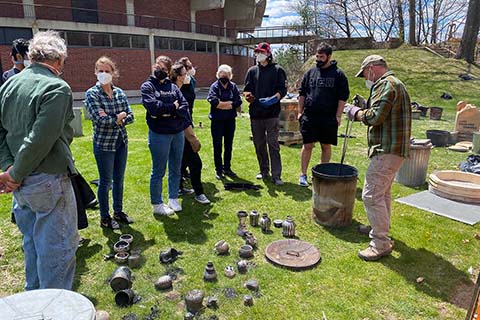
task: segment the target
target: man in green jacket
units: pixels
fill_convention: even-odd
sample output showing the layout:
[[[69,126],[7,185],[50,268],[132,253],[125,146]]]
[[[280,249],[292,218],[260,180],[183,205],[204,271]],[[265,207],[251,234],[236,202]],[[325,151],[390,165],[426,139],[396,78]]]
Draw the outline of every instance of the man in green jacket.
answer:
[[[0,89],[0,167],[4,171],[0,176],[0,188],[2,192],[13,192],[16,204],[13,209],[18,226],[23,235],[23,247],[25,258],[26,290],[49,288],[71,289],[75,272],[75,255],[78,244],[76,202],[69,174],[75,172],[72,156],[69,146],[73,137],[73,130],[69,124],[73,118],[71,89],[65,81],[60,78],[67,52],[64,40],[55,31],[37,32],[29,46],[29,55],[33,64],[16,76],[9,79]]]
[[[370,55],[364,59],[360,69],[356,76],[365,78],[366,85],[370,90],[370,96],[367,109],[363,110],[355,106],[348,106],[345,111],[350,120],[362,121],[368,128],[368,139],[370,164],[367,170],[362,194],[362,198],[368,219],[371,225],[370,238],[372,239],[368,248],[359,252],[358,255],[362,260],[373,261],[390,254],[393,248],[393,242],[388,236],[390,226],[391,204],[391,187],[396,173],[400,168],[405,158],[409,157],[411,128],[411,106],[409,96],[403,83],[388,70],[385,60],[380,55]]]

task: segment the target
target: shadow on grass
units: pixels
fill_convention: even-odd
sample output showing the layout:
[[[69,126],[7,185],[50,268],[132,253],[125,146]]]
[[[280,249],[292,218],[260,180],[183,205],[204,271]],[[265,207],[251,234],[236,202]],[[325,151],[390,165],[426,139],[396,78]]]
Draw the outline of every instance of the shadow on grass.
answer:
[[[284,185],[280,186],[275,185],[269,178],[268,180],[264,180],[265,185],[268,189],[269,196],[273,197],[277,197],[278,193],[282,193],[296,201],[305,201],[311,199],[312,195],[311,187],[302,187],[297,184],[289,182],[284,182]]]
[[[368,236],[363,235],[358,232],[358,227],[362,224],[353,218],[351,226],[345,227],[333,227],[319,226],[329,233],[339,239],[352,243],[360,243],[364,242],[368,240]]]
[[[218,213],[212,212],[211,213],[212,205],[206,205],[196,202],[193,195],[183,196],[182,207],[182,211],[173,216],[168,216],[154,215],[155,219],[162,222],[166,234],[169,240],[173,242],[187,242],[193,244],[201,244],[207,242],[207,236],[204,230],[214,228],[210,220],[214,220],[218,217]],[[213,183],[204,183],[204,188],[206,191],[207,196],[212,202],[216,202],[220,200],[220,198],[213,196],[218,193],[218,190]]]
[[[243,192],[250,196],[259,197],[261,196],[260,189],[264,188],[263,187],[257,183],[244,179],[238,176],[234,178],[233,178],[226,176],[223,180],[222,178],[222,182],[225,186],[226,183],[234,182],[232,183],[248,184],[255,185],[259,186],[259,190],[251,189],[236,189],[228,190],[228,191],[237,193],[239,192]]]
[[[410,247],[400,240],[395,239],[394,251],[400,253],[399,257],[391,256],[381,259],[379,262],[404,277],[407,282],[415,285],[416,290],[420,291],[433,297],[455,305],[460,308],[468,309],[471,295],[467,292],[473,292],[474,284],[467,273],[459,270],[448,261],[437,255],[423,248],[415,249]],[[415,282],[418,277],[422,277],[426,280],[420,283]],[[469,298],[458,298],[465,296]]]
[[[90,245],[90,239],[85,239],[84,243],[78,248],[76,255],[76,268],[75,277],[72,289],[74,292],[79,288],[81,278],[83,275],[88,276],[88,269],[86,260],[101,251],[102,247],[101,245],[97,243]]]

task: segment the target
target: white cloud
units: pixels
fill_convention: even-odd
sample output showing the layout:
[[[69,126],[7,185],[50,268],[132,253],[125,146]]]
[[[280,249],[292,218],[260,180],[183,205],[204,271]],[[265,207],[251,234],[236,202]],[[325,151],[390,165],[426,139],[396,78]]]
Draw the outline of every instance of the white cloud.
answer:
[[[275,26],[281,26],[298,20],[298,16],[295,12],[292,7],[293,1],[277,0],[268,0],[265,12],[265,15],[269,17],[263,18],[262,27]]]

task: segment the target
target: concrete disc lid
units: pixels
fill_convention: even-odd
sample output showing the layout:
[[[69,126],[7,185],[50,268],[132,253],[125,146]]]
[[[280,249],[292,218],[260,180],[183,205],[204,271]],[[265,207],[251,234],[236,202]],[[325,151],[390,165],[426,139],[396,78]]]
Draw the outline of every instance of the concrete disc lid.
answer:
[[[85,297],[75,292],[61,289],[43,289],[39,290],[26,291],[2,298],[0,301],[1,319],[9,320],[18,319],[51,319],[74,320],[91,320],[95,319],[95,309],[92,303]]]
[[[294,239],[285,239],[272,242],[267,247],[265,251],[265,255],[269,261],[275,264],[293,269],[302,269],[311,267],[317,264],[321,259],[320,252],[310,243]]]

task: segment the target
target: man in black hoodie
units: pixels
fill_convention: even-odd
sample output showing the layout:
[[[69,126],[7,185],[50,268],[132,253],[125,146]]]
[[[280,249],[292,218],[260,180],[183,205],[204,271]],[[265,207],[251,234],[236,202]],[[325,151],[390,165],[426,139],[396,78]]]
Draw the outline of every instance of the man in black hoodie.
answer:
[[[252,135],[260,170],[256,177],[258,179],[265,179],[269,174],[270,168],[269,161],[271,165],[271,170],[272,180],[275,185],[283,185],[281,178],[281,174],[282,168],[280,154],[280,146],[278,141],[279,129],[280,100],[285,96],[287,91],[286,84],[286,74],[283,68],[274,62],[270,46],[268,43],[264,42],[257,45],[254,51],[258,65],[253,66],[247,71],[244,90],[244,96],[249,103],[249,111],[251,122]]]
[[[321,156],[321,163],[327,163],[331,160],[332,145],[337,145],[337,133],[341,120],[342,113],[346,102],[349,96],[349,90],[348,81],[343,71],[338,68],[336,61],[331,60],[332,52],[332,47],[326,43],[322,43],[317,47],[316,58],[316,66],[312,68],[305,73],[299,90],[298,107],[298,118],[300,122],[300,129],[303,140],[303,146],[301,152],[301,174],[299,180],[299,185],[304,186],[308,186],[307,176],[306,173],[315,142],[320,142],[322,151]]]

